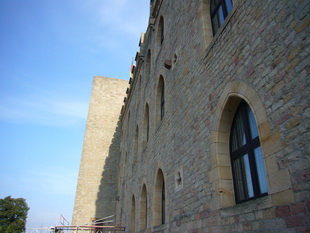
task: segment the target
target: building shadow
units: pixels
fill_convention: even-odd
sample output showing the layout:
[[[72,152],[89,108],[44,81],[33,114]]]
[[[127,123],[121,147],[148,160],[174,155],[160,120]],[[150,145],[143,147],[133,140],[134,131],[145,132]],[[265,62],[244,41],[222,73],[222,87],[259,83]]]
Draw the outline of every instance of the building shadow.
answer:
[[[117,190],[118,182],[119,171],[120,153],[121,128],[121,116],[119,116],[118,122],[110,145],[107,157],[106,157],[104,165],[100,184],[99,189],[97,194],[96,207],[96,218],[104,218],[115,214],[116,210],[116,204],[118,192]],[[114,222],[109,225],[115,225]]]

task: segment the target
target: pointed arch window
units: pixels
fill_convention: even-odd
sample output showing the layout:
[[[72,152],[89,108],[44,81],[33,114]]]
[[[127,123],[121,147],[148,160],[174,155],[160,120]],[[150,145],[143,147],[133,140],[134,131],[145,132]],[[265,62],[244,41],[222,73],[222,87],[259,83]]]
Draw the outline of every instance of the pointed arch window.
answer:
[[[160,125],[160,121],[163,120],[165,113],[165,89],[164,80],[163,76],[160,76],[159,79],[157,87],[156,96],[156,125],[157,127]]]
[[[144,118],[143,125],[143,147],[145,147],[147,142],[149,141],[150,127],[150,121],[149,116],[150,118],[149,111],[149,106],[147,103],[145,106]]]
[[[147,202],[147,193],[146,186],[144,183],[142,190],[140,204],[140,230],[145,230],[147,227],[147,213],[148,215],[147,207],[148,209]]]
[[[153,221],[153,225],[155,226],[163,224],[165,224],[166,220],[166,207],[165,182],[163,173],[161,169],[158,170],[155,188],[155,193]]]
[[[135,228],[136,214],[135,201],[135,197],[133,194],[132,198],[131,213],[131,217],[130,228],[131,232],[135,232]]]
[[[234,185],[236,203],[239,203],[267,195],[268,189],[266,174],[263,157],[258,134],[258,131],[254,115],[250,108],[245,101],[242,100],[239,105],[234,117],[231,129],[230,138],[230,151],[232,168]]]
[[[151,72],[151,50],[148,50],[147,54],[146,63],[145,76],[147,81],[149,80]]]
[[[232,0],[211,0],[210,3],[210,9],[211,19],[213,31],[213,35],[215,35],[218,30],[223,23],[227,16],[231,11],[233,6]]]

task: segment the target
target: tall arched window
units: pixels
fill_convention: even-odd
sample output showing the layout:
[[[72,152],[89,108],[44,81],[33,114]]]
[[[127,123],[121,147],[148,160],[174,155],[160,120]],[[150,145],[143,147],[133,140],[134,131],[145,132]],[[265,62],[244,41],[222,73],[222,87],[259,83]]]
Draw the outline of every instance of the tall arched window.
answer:
[[[146,61],[146,65],[145,69],[146,67],[145,76],[147,81],[149,80],[151,71],[151,50],[148,50],[147,55]]]
[[[157,39],[160,45],[162,45],[164,40],[164,20],[162,16],[160,18],[158,29],[158,35]]]
[[[136,219],[135,214],[136,216],[135,203],[135,198],[133,194],[132,198],[131,213],[131,217],[130,228],[130,232],[135,232],[135,223]]]
[[[253,113],[248,105],[245,101],[241,101],[235,114],[231,129],[230,138],[230,151],[232,168],[234,185],[236,203],[238,203],[253,199],[266,195],[268,191],[268,188],[264,163],[256,122]]]
[[[163,224],[165,224],[166,220],[166,216],[165,211],[166,213],[166,204],[165,185],[164,176],[162,170],[160,169],[158,170],[155,188],[154,203],[153,221],[153,225],[155,226]]]
[[[212,25],[213,31],[213,35],[215,35],[218,30],[223,23],[225,19],[232,9],[233,6],[232,1],[233,0],[211,0],[210,3],[210,10]]]
[[[157,125],[158,125],[160,121],[164,118],[165,112],[165,88],[163,76],[160,76],[159,81],[157,86],[156,99],[156,119]]]
[[[144,145],[142,146],[146,146],[146,143],[149,141],[150,127],[149,110],[149,105],[147,104],[146,103],[144,115],[143,130],[143,143]]]
[[[145,230],[147,227],[147,213],[148,215],[147,208],[147,193],[146,186],[144,183],[141,194],[140,207],[140,230]]]

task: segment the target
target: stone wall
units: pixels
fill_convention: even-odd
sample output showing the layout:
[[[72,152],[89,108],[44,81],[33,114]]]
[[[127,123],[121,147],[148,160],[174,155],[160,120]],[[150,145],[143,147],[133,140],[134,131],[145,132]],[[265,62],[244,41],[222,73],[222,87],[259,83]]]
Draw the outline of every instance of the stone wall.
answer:
[[[120,119],[119,121],[121,106],[125,95],[125,91],[128,85],[128,81],[96,76],[94,78],[85,134],[76,194],[72,224],[75,225],[80,225],[91,222],[93,219],[106,217],[115,214],[115,204],[117,193],[117,182],[119,158],[120,125]]]
[[[122,114],[122,131],[120,169],[118,185],[117,223],[127,227],[128,232],[247,232],[255,231],[296,232],[305,232],[310,229],[309,156],[310,89],[309,84],[309,33],[310,13],[308,1],[274,0],[233,0],[234,7],[215,36],[212,35],[209,10],[209,0],[189,0],[185,1],[171,0],[154,0],[147,32],[142,36],[134,75]],[[242,100],[246,101],[254,113],[259,133],[268,184],[268,195],[236,205],[229,152],[229,137],[232,120],[238,104]],[[162,176],[165,182],[165,224],[158,224],[157,217],[159,211],[156,196],[159,189],[157,179]],[[157,119],[160,108],[157,101],[160,76],[164,78],[165,96],[165,110],[163,120]],[[146,141],[146,123],[147,107],[149,111],[149,137]],[[141,222],[147,212],[146,228]],[[142,209],[145,205],[145,186],[147,210]],[[164,38],[161,36],[163,20]]]

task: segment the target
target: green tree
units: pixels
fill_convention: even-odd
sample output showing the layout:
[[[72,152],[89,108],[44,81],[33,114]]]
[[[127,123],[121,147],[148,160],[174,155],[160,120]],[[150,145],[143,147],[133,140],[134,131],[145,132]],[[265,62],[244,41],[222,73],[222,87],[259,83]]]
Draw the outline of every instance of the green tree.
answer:
[[[0,199],[0,232],[3,233],[20,233],[25,231],[25,228],[27,216],[29,208],[27,204],[25,199],[21,198],[11,198],[11,196],[9,196],[2,199]]]

